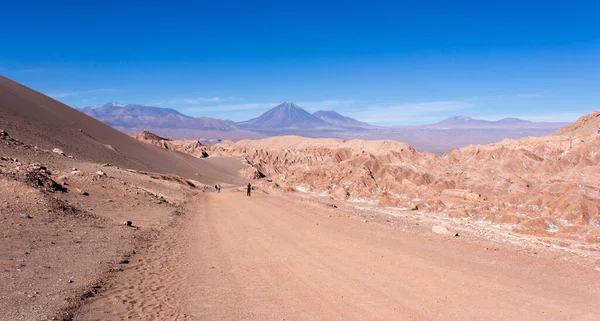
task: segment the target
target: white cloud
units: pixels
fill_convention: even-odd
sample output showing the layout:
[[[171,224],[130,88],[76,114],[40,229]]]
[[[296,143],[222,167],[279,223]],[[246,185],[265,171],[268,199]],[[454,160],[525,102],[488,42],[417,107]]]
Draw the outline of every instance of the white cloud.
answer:
[[[113,91],[117,89],[115,88],[101,88],[99,89],[94,89],[82,91],[70,92],[66,92],[52,93],[46,94],[49,96],[56,99],[60,98],[78,96],[89,93],[95,93],[100,92]]]
[[[59,98],[67,97],[71,96],[75,96],[79,94],[78,92],[65,92],[63,93],[52,93],[46,94],[49,96],[56,99]]]
[[[161,106],[186,105],[189,105],[205,103],[212,103],[234,99],[231,97],[214,97],[187,97],[177,98],[162,100],[154,101],[153,104]]]
[[[86,91],[84,92],[87,93],[93,93],[100,92],[113,91],[117,89],[115,88],[103,88],[99,89],[94,89]]]
[[[360,111],[351,111],[347,112],[348,116],[355,118],[359,120],[375,124],[419,124],[433,120],[439,120],[447,117],[447,113],[455,113],[475,107],[472,102],[464,101],[435,101],[429,102],[412,103],[388,106],[363,106]],[[436,117],[436,113],[441,115]]]
[[[358,102],[355,100],[343,100],[329,99],[331,100],[313,101],[304,101],[296,102],[297,105],[309,111],[328,110],[338,108],[340,107],[343,108],[356,104]]]
[[[52,68],[23,68],[25,69],[20,69],[12,71],[16,74],[29,74],[48,73],[63,72],[67,71],[66,69]]]
[[[202,106],[190,106],[179,108],[177,109],[181,111],[198,112],[212,112],[235,111],[242,111],[262,109],[266,110],[271,108],[277,105],[279,103],[245,103],[241,104],[225,104]]]
[[[186,106],[177,109],[179,110],[193,113],[212,112],[221,112],[234,111],[238,112],[243,111],[252,111],[259,110],[266,111],[282,103],[282,101],[277,102],[257,102],[234,104],[227,104]],[[296,102],[297,105],[308,111],[314,111],[339,107],[346,107],[357,102],[353,100],[324,100],[320,101],[308,101]]]
[[[517,98],[526,99],[543,97],[544,95],[543,93],[537,92],[533,92],[529,93],[525,93],[517,94],[516,96]]]
[[[488,120],[496,120],[509,117],[518,118],[523,120],[527,120],[537,122],[572,122],[576,120],[587,113],[587,112],[576,113],[573,112],[569,113],[565,113],[543,114],[534,114],[536,115],[528,114],[522,114],[500,115],[494,115],[490,116],[478,117],[477,118]]]

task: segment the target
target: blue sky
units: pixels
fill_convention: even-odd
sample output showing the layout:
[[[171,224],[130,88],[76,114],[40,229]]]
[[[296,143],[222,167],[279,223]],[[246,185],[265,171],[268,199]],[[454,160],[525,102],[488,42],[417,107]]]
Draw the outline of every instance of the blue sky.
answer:
[[[463,115],[487,119],[514,117],[545,121],[573,121],[579,116],[600,108],[600,1],[522,1],[247,1],[164,1],[12,1],[3,3],[0,12],[0,73],[57,99],[73,107],[98,106],[110,101],[175,108],[186,114],[240,120],[252,118],[284,100],[291,100],[308,110],[331,109],[378,125],[411,125],[434,122],[450,116]]]

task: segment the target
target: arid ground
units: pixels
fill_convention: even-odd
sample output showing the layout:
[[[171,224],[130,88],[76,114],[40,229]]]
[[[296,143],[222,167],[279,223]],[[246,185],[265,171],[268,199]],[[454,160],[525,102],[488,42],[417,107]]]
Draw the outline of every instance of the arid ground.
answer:
[[[224,155],[190,156],[201,149],[179,151],[168,144],[155,146],[141,142],[32,90],[0,77],[0,270],[0,315],[2,320],[600,320],[600,252],[597,239],[597,181],[579,185],[586,170],[592,178],[599,162],[593,150],[599,140],[596,113],[569,128],[569,141],[558,135],[555,142],[522,140],[483,148],[465,149],[452,154],[451,166],[428,175],[414,166],[427,156],[433,166],[446,160],[420,154],[406,144],[352,142],[350,147],[363,151],[343,150],[331,154],[325,141],[310,142],[297,138],[281,141],[281,155],[261,147],[266,141],[214,147]],[[507,202],[513,199],[528,199],[539,194],[538,204],[568,212],[569,216],[522,211],[518,218],[527,223],[530,215],[543,215],[539,222],[565,222],[558,230],[530,234],[484,216],[456,215],[442,209],[449,200],[469,211],[479,212],[485,205]],[[400,203],[371,202],[387,184],[398,189],[407,187],[440,201],[438,205],[424,201],[406,209]],[[518,165],[554,174],[521,180],[507,176],[490,188],[487,199],[475,193],[480,188],[485,194],[490,167],[496,166],[487,159],[502,159],[504,174],[526,171]],[[342,193],[345,197],[321,196],[318,185],[304,191],[283,188],[283,184],[306,183],[319,177],[323,190],[331,190],[330,182],[356,182],[354,188],[365,195]],[[446,169],[459,172],[460,159],[471,159],[470,176],[446,174]],[[307,165],[316,166],[325,159],[330,163],[317,171],[331,176],[312,176]],[[252,179],[242,175],[257,174],[257,167],[268,170],[269,177]],[[486,210],[510,217],[510,207]],[[250,198],[245,196],[245,184],[251,181],[255,187]],[[570,205],[555,194],[569,192]],[[259,163],[255,157],[262,152],[268,162]],[[567,142],[568,154],[558,150]],[[215,192],[214,183],[223,186],[220,193]],[[408,184],[423,179],[422,187]],[[518,152],[510,152],[510,144],[518,146]],[[444,181],[431,179],[437,172]],[[459,184],[472,186],[469,192]],[[534,152],[526,150],[529,141]]]
[[[164,231],[158,240],[134,256],[126,268],[111,281],[108,289],[77,312],[75,320],[116,319],[265,320],[598,320],[600,315],[598,273],[582,259],[566,253],[546,251],[542,248],[497,244],[465,234],[445,236],[434,234],[413,224],[388,217],[386,221],[370,221],[351,211],[292,197],[256,191],[253,197],[247,199],[241,190],[232,187],[219,193],[204,193],[189,204],[190,212],[174,226]]]

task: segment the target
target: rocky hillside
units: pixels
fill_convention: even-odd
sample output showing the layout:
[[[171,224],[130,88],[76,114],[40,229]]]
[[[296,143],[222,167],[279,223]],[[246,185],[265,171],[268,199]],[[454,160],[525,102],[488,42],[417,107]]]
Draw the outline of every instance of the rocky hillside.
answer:
[[[515,231],[539,235],[582,239],[588,242],[600,242],[600,140],[600,111],[582,117],[575,123],[548,136],[523,138],[517,140],[507,139],[495,144],[470,146],[439,156],[418,151],[409,145],[394,141],[374,141],[331,139],[312,139],[294,136],[275,137],[259,140],[226,141],[214,146],[198,146],[200,150],[212,155],[240,156],[256,169],[245,173],[257,177],[265,174],[272,186],[357,202],[364,202],[466,219],[472,222],[487,223]],[[198,156],[198,151],[186,151]]]
[[[172,150],[181,152],[186,153],[192,155],[196,157],[203,158],[208,157],[208,155],[200,142],[195,140],[173,140],[159,136],[153,133],[146,131],[141,132],[141,133],[131,136],[139,141],[152,145],[160,147],[168,150]]]
[[[358,202],[365,202],[438,214],[492,224],[515,231],[539,235],[582,239],[588,242],[600,242],[600,111],[583,117],[574,124],[546,137],[504,140],[496,144],[472,146],[441,156],[418,152],[409,145],[392,141],[371,141],[331,139],[309,139],[298,137],[279,137],[253,141],[225,142],[206,149],[211,154],[234,155],[243,157],[278,187]]]
[[[600,134],[600,111],[596,111],[592,113],[582,117],[574,123],[568,126],[562,128],[556,131],[553,135],[573,135],[588,136],[592,136],[596,134]]]

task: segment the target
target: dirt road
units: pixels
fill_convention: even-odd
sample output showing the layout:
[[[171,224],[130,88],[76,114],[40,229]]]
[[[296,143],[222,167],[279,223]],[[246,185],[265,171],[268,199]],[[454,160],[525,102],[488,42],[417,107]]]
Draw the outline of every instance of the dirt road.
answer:
[[[276,197],[259,192],[247,199],[242,192],[230,190],[219,193],[204,193],[182,225],[165,232],[162,239],[138,255],[126,270],[118,276],[113,287],[82,309],[75,319],[206,320],[600,320],[600,272],[556,260],[515,252],[480,241],[436,235],[431,233],[369,222],[336,209],[283,197]]]

